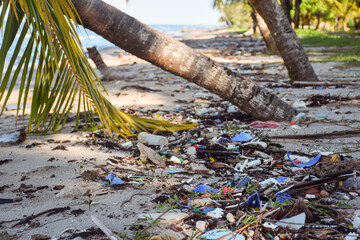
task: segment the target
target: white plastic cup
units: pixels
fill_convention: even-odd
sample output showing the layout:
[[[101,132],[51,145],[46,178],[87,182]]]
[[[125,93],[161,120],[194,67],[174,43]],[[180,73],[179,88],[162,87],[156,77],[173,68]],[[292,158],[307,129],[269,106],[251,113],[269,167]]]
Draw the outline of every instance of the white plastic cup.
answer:
[[[166,137],[154,135],[155,134],[151,134],[144,132],[140,132],[138,136],[138,141],[141,143],[151,145],[163,146],[168,145],[168,141]]]

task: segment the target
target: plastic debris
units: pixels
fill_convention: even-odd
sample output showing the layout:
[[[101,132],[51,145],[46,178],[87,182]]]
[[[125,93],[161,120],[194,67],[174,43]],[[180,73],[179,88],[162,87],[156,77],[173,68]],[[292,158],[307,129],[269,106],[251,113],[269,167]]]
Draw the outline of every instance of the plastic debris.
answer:
[[[243,235],[235,233],[231,235],[232,232],[224,229],[216,229],[209,231],[199,237],[201,238],[210,239],[208,240],[223,238],[222,239],[223,240],[245,240],[245,238]],[[227,236],[225,235],[229,235],[229,236],[224,238],[221,237]]]
[[[353,224],[354,229],[360,229],[360,210],[356,210],[354,213],[354,217]]]
[[[235,184],[236,188],[241,188],[247,186],[247,185],[250,181],[251,179],[247,176],[245,176],[242,180],[237,182],[237,184],[235,181],[236,186]]]
[[[291,201],[291,196],[288,194],[279,192],[279,193],[276,194],[276,198],[275,202],[282,203],[286,201]]]
[[[210,192],[217,193],[218,191],[207,185],[200,185],[194,189],[193,192],[198,193],[206,193]]]
[[[119,178],[117,176],[117,179],[114,175],[114,174],[111,173],[106,176],[104,184],[107,185],[112,186],[116,185],[120,185],[125,184],[125,182]]]
[[[298,114],[291,120],[290,124],[293,125],[298,125],[306,118],[306,114],[304,113],[300,113]]]
[[[276,128],[281,127],[281,124],[279,122],[271,121],[254,121],[256,122],[252,122],[249,126],[253,127],[254,128]]]
[[[296,215],[290,218],[282,219],[276,223],[278,225],[285,228],[289,228],[293,229],[298,230],[304,226],[306,217],[306,215],[303,211],[303,213]]]
[[[220,217],[221,219],[224,214],[223,209],[219,208],[217,208],[213,209],[213,210],[206,213],[207,216],[218,219],[219,219]]]
[[[242,132],[239,134],[237,134],[233,137],[231,139],[232,142],[246,142],[254,138],[251,135],[251,133]]]
[[[278,184],[278,181],[274,178],[270,178],[268,179],[267,179],[259,183],[259,184],[261,188],[265,188]]]
[[[318,114],[317,117],[319,119],[323,119],[328,118],[328,115],[326,114]]]
[[[111,181],[110,186],[119,185],[121,185],[125,183],[124,181],[119,178],[113,178],[115,179]]]
[[[164,146],[168,145],[168,141],[166,137],[154,135],[155,134],[151,134],[144,132],[140,132],[138,136],[138,140],[139,142],[144,144],[160,146]]]
[[[291,158],[289,154],[289,152],[287,152],[287,156],[289,160],[294,166],[302,168],[306,167],[310,167],[314,165],[318,162],[321,157],[321,156],[320,152],[316,157],[309,161],[304,163],[295,163],[295,162],[291,160]]]
[[[246,201],[241,203],[241,205],[244,205],[245,204],[256,209],[256,208],[260,208],[261,206],[261,202],[258,194],[257,192],[255,193],[249,197]]]

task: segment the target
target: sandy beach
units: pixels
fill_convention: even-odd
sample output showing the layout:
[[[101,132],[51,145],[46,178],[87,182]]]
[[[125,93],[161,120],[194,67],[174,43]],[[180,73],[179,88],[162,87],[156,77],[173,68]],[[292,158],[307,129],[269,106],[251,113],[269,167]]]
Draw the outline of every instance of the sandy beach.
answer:
[[[181,192],[177,186],[189,182],[194,186],[201,184],[207,184],[221,189],[222,184],[233,180],[235,171],[214,168],[207,174],[191,172],[190,163],[206,164],[211,160],[188,155],[185,150],[194,145],[188,142],[172,145],[160,151],[165,157],[167,168],[177,165],[169,160],[175,149],[182,148],[177,156],[189,161],[183,168],[187,173],[171,174],[149,164],[144,164],[140,161],[136,137],[128,139],[112,139],[101,131],[91,132],[75,131],[75,121],[69,121],[61,133],[45,135],[27,134],[26,140],[18,144],[0,146],[0,199],[11,199],[10,203],[0,204],[0,239],[107,239],[102,231],[91,221],[91,216],[95,216],[114,233],[130,234],[135,229],[128,227],[138,221],[140,215],[157,213],[158,202]],[[255,119],[242,119],[235,113],[231,113],[232,104],[223,101],[217,96],[198,86],[135,57],[118,48],[108,48],[100,51],[105,63],[121,76],[119,80],[104,83],[112,103],[119,109],[142,116],[184,123],[189,122],[199,123],[198,130],[192,139],[204,138],[207,144],[216,137],[233,136],[235,132],[229,128],[217,128],[211,113],[231,117],[220,119],[223,124],[236,125],[239,130],[249,130],[252,135],[281,145],[286,151],[295,151],[311,155],[329,152],[328,157],[338,154],[350,159],[360,159],[359,141],[360,101],[359,85],[347,84],[360,81],[360,67],[354,67],[343,70],[338,62],[314,62],[313,66],[321,81],[329,83],[328,87],[304,86],[300,88],[289,88],[289,79],[281,57],[265,53],[266,46],[262,40],[249,36],[219,30],[186,33],[181,41],[240,74],[248,76],[306,114],[309,119],[294,129],[289,122],[281,122],[280,128],[255,128],[248,126]],[[187,239],[196,231],[194,219],[188,218],[168,222],[164,221],[149,229],[151,236],[171,236],[175,239]],[[0,134],[8,134],[21,128],[21,120],[16,126],[14,105],[17,99],[15,90],[8,107],[0,119]],[[348,98],[344,100],[331,100],[327,103],[312,107],[307,106],[310,102],[308,98],[315,95]],[[104,185],[104,178],[111,173],[127,182],[115,188]],[[305,135],[322,133],[324,137],[300,139],[296,138],[280,139],[275,136]],[[327,139],[326,134],[335,131],[354,131],[354,133]],[[165,134],[169,141],[173,142],[184,136],[186,132]],[[354,194],[349,201],[355,207],[360,208],[359,196]],[[321,57],[320,49],[311,49],[310,58]],[[266,175],[258,174],[254,181],[265,179]],[[121,145],[129,141],[133,142],[129,148]],[[283,156],[278,161],[286,161]],[[159,150],[158,146],[152,149]]]

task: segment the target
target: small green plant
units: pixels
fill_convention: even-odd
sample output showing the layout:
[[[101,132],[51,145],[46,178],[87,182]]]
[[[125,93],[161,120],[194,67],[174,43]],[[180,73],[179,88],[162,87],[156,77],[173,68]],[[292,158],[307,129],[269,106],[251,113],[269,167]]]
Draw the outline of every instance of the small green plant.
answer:
[[[89,210],[90,212],[90,207],[93,201],[91,198],[92,194],[88,192],[86,195],[88,198],[87,200],[84,200],[84,204],[88,204]]]
[[[342,150],[345,152],[349,152],[350,150],[351,149],[347,146],[343,146],[345,147],[342,147]]]
[[[251,222],[256,220],[256,217],[252,215],[249,215],[245,217],[241,222],[245,225],[246,225]]]
[[[338,203],[337,201],[335,205],[339,207],[348,207],[352,208],[353,207],[350,203],[349,205],[346,201],[338,201]]]
[[[251,186],[249,182],[248,185],[246,189],[245,190],[248,195],[252,194],[252,193],[258,189],[258,187],[256,185],[252,186]]]
[[[132,224],[126,225],[125,226],[129,227],[132,232],[131,231],[131,235],[133,236],[129,237],[128,233],[119,233],[118,235],[122,238],[126,240],[143,240],[150,239],[151,235],[147,232],[143,231],[143,227],[144,225],[148,225],[152,227],[156,227],[160,228],[159,224],[159,220],[154,220],[152,217],[144,215],[143,217],[146,219],[136,221]]]

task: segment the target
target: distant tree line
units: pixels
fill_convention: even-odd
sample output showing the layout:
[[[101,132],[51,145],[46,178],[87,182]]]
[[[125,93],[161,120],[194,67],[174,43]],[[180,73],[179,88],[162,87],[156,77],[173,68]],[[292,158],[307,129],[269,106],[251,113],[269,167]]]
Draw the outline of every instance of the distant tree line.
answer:
[[[350,29],[360,30],[360,0],[279,0],[279,1],[285,14],[294,28],[307,28],[316,30],[321,29],[335,31],[347,31]],[[219,20],[225,22],[229,26],[244,26],[249,27],[256,26],[256,19],[252,5],[251,0],[213,0],[213,6],[220,11],[222,18]]]

